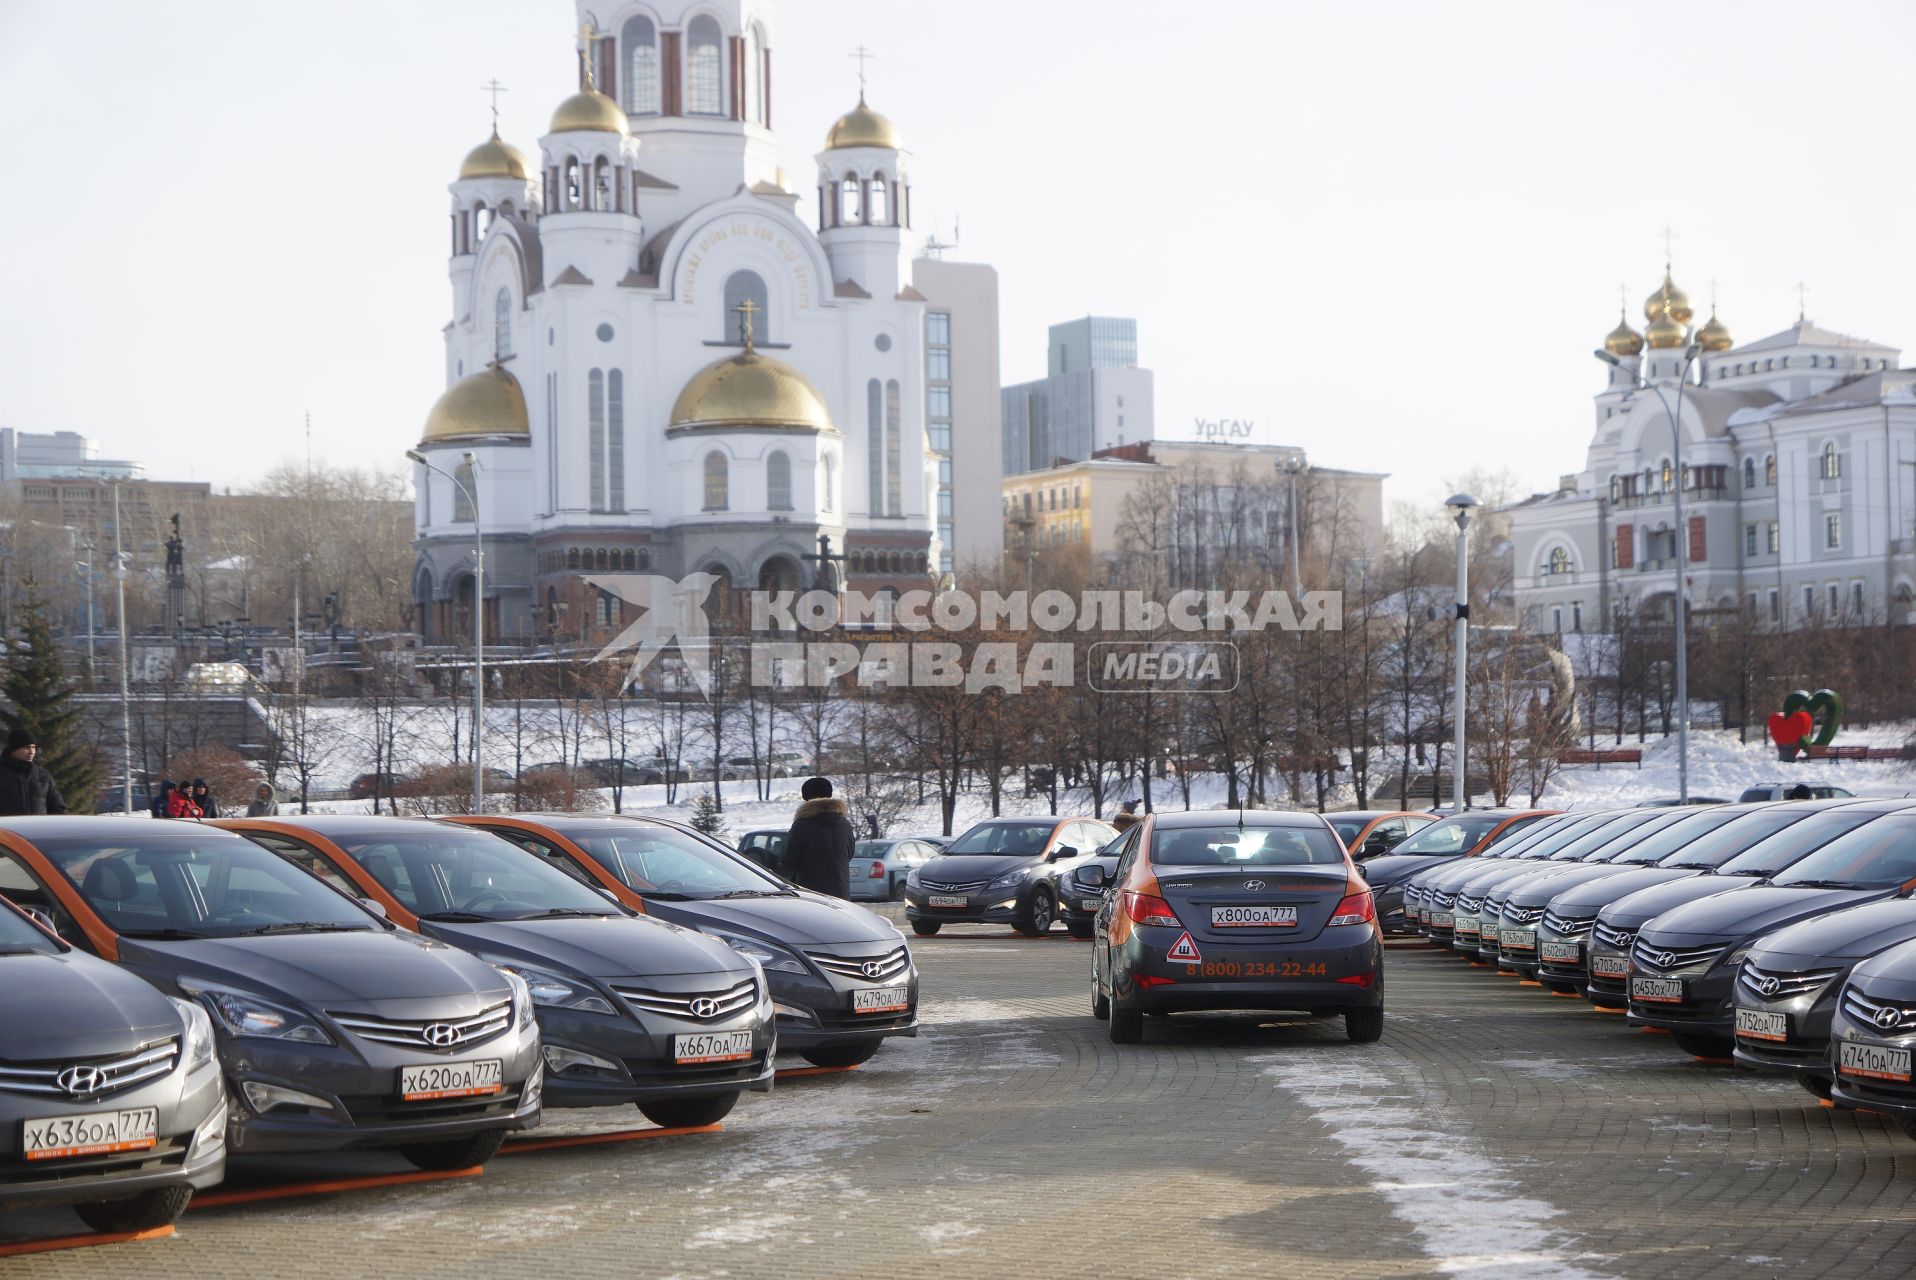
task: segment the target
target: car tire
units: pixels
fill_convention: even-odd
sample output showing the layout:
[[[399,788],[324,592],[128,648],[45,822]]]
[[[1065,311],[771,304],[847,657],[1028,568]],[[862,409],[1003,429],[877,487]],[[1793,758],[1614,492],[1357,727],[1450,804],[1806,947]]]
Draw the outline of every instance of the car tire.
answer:
[[[506,1136],[505,1129],[493,1129],[441,1142],[412,1144],[400,1147],[399,1152],[406,1160],[422,1170],[433,1171],[450,1171],[482,1166],[497,1153]]]
[[[1108,998],[1104,993],[1096,975],[1094,971],[1091,1007],[1092,1016],[1099,1021],[1106,1021],[1110,1015],[1110,1003]]]
[[[1673,1030],[1670,1036],[1679,1049],[1695,1057],[1728,1059],[1733,1055],[1734,1043],[1730,1037],[1701,1032]]]
[[[918,936],[923,937],[935,936],[940,930],[943,922],[912,919],[910,923],[914,933]]]
[[[172,1224],[183,1212],[194,1192],[190,1186],[179,1185],[152,1189],[123,1199],[101,1202],[77,1203],[72,1206],[80,1220],[97,1233],[126,1233],[146,1231]]]
[[[664,1128],[692,1128],[715,1124],[724,1118],[733,1108],[739,1096],[738,1090],[727,1093],[694,1097],[669,1097],[636,1103],[637,1107],[647,1119]]]
[[[1075,939],[1091,939],[1094,934],[1093,922],[1088,920],[1082,921],[1067,919],[1066,924],[1069,935]]]
[[[1353,1008],[1346,1010],[1344,1015],[1347,1038],[1353,1043],[1374,1043],[1381,1039],[1384,1028],[1384,1009],[1380,1006],[1368,1008]]]
[[[899,879],[894,879],[890,887],[889,900],[896,902],[904,900],[905,896],[904,882]]]
[[[1793,1077],[1796,1083],[1803,1089],[1822,1100],[1829,1100],[1832,1096],[1832,1083],[1824,1078],[1806,1073],[1796,1073]]]
[[[1054,910],[1049,891],[1040,887],[1033,894],[1026,921],[1017,926],[1018,931],[1028,937],[1043,937],[1049,932],[1054,919]]]
[[[1143,1015],[1139,1012],[1126,1010],[1119,1001],[1114,990],[1106,1002],[1106,1023],[1110,1040],[1114,1044],[1137,1044],[1143,1040]]]
[[[872,1038],[838,1044],[824,1045],[800,1051],[800,1056],[815,1066],[825,1068],[849,1068],[867,1061],[878,1051],[882,1044],[882,1038]]]

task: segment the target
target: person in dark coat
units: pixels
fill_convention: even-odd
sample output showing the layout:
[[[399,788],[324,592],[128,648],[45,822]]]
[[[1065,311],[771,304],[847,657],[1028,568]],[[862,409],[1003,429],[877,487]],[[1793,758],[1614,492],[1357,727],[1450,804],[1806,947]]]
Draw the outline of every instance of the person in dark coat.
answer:
[[[36,763],[37,745],[32,734],[24,729],[15,729],[8,735],[0,762],[0,816],[45,815],[64,815],[69,811],[51,773]]]
[[[823,894],[848,899],[850,895],[850,866],[856,834],[843,801],[832,797],[832,784],[823,777],[810,777],[801,786],[802,799],[788,834],[783,857],[786,877],[801,887]]]
[[[191,798],[200,811],[200,815],[209,819],[219,817],[216,803],[205,780],[201,778],[194,778],[190,794]]]
[[[1115,831],[1122,833],[1134,826],[1141,820],[1136,811],[1138,801],[1124,801],[1121,807],[1120,812],[1113,817],[1111,824]]]

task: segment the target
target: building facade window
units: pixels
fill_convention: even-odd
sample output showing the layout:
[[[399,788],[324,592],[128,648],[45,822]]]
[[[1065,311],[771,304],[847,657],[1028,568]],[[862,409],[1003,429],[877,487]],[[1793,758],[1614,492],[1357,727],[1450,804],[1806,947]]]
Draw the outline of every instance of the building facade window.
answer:
[[[1860,618],[1864,615],[1865,609],[1864,584],[1859,580],[1853,580],[1851,584],[1850,609],[1853,616]]]
[[[1832,512],[1825,515],[1825,544],[1827,549],[1840,549],[1842,545],[1842,519],[1841,514]]]
[[[453,487],[453,522],[458,523],[472,523],[475,516],[472,497],[476,479],[474,466],[470,463],[462,462],[455,471],[456,482]]]
[[[1746,491],[1756,488],[1756,469],[1755,460],[1751,458],[1744,461],[1743,468],[1743,483]]]
[[[605,379],[603,370],[593,369],[588,372],[588,439],[589,461],[589,500],[592,511],[606,510],[607,478],[605,463],[606,451]]]
[[[1747,556],[1755,556],[1758,552],[1758,530],[1756,524],[1750,524],[1745,526],[1745,551]]]
[[[887,225],[890,219],[889,183],[884,173],[881,171],[874,174],[869,183],[868,198],[867,221],[873,225]]]
[[[866,437],[868,464],[868,513],[874,517],[883,514],[885,493],[883,456],[884,440],[883,417],[883,389],[880,381],[875,378],[867,382],[867,433]]]
[[[606,473],[608,480],[608,508],[615,512],[624,512],[625,506],[623,396],[622,370],[614,369],[608,373]]]
[[[495,295],[494,334],[495,360],[503,360],[513,355],[511,323],[512,299],[510,289],[502,288]]]
[[[887,381],[885,389],[885,434],[887,509],[888,515],[897,516],[902,515],[902,456],[900,383],[893,379]]]
[[[659,54],[656,28],[650,18],[638,15],[623,24],[620,46],[624,49],[626,62],[625,107],[630,115],[654,115],[660,111],[660,93]]]
[[[1773,487],[1777,484],[1777,462],[1774,455],[1769,455],[1764,459],[1765,477],[1764,482],[1766,486]]]
[[[1778,554],[1780,550],[1780,526],[1778,521],[1771,521],[1767,523],[1766,548],[1769,554]]]
[[[724,115],[724,91],[722,61],[722,37],[717,20],[709,15],[698,15],[687,27],[686,90],[688,115]]]
[[[1562,547],[1555,547],[1549,554],[1545,568],[1545,573],[1552,576],[1564,574],[1570,572],[1570,561],[1567,551]]]
[[[765,81],[766,65],[764,29],[755,22],[749,29],[746,54],[747,62],[744,71],[747,86],[746,117],[749,121],[762,125],[767,124],[768,104]]]
[[[839,215],[841,225],[855,225],[864,221],[861,184],[856,175],[847,173],[843,178],[840,185]]]
[[[767,457],[767,509],[771,511],[789,511],[793,509],[792,490],[792,470],[790,456],[781,450],[775,450]]]
[[[837,509],[836,491],[837,485],[837,458],[835,453],[828,452],[823,455],[822,462],[823,497],[822,509],[829,512]]]
[[[1821,457],[1821,477],[1826,480],[1841,479],[1841,456],[1834,441],[1824,446]]]
[[[717,450],[706,453],[703,464],[703,506],[706,511],[722,511],[729,508],[729,464],[725,455]]]

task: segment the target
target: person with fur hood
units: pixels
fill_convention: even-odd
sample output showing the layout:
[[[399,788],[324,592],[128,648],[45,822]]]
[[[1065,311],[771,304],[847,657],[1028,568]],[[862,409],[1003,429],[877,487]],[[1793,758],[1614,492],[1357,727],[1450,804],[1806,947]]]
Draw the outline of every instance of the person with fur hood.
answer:
[[[1138,801],[1133,800],[1123,802],[1119,813],[1113,816],[1111,823],[1114,830],[1121,834],[1137,824],[1142,819],[1136,812]]]
[[[850,895],[850,865],[855,843],[855,832],[844,801],[833,797],[833,785],[824,777],[810,777],[801,786],[801,801],[787,837],[783,857],[786,877],[798,886],[822,894],[848,899]]]

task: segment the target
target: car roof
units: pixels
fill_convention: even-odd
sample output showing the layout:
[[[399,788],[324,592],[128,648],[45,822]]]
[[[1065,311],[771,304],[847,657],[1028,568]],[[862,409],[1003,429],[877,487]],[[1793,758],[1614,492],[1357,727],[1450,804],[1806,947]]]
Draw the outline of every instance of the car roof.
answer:
[[[76,815],[0,817],[0,830],[11,832],[32,843],[55,837],[78,837],[118,844],[148,836],[160,836],[177,833],[184,827],[217,833],[216,838],[244,838],[231,831],[195,822],[161,821],[138,817],[130,819],[123,815],[80,816]]]
[[[1243,809],[1218,809],[1153,815],[1159,828],[1175,829],[1224,825],[1255,827],[1321,826],[1325,816],[1310,812]]]
[[[305,815],[282,815],[250,819],[236,814],[231,820],[235,822],[262,822],[310,829],[323,835],[341,835],[376,834],[393,831],[399,825],[419,829],[426,826],[442,826],[428,818],[409,816],[351,814],[309,814]]]

